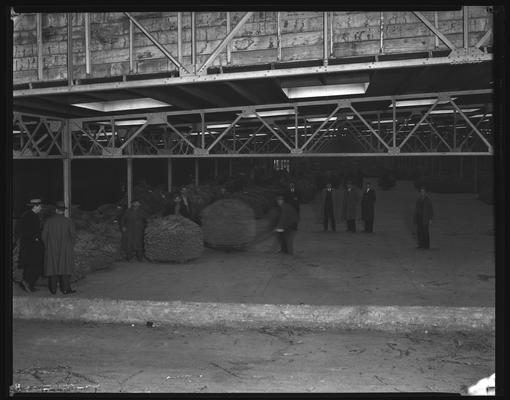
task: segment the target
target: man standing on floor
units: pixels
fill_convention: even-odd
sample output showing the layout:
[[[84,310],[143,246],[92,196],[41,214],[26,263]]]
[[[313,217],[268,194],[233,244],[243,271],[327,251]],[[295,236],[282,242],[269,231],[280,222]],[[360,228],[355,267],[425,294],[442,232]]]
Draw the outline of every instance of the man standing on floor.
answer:
[[[33,199],[27,204],[30,208],[22,215],[17,227],[18,235],[20,242],[20,250],[18,264],[18,268],[23,269],[23,277],[18,285],[25,291],[29,291],[34,292],[38,290],[34,286],[43,271],[44,255],[44,245],[41,239],[41,222],[39,214],[42,208],[40,199]]]
[[[144,233],[147,221],[147,215],[143,209],[142,211],[140,201],[134,200],[130,208],[127,209],[121,219],[122,230],[125,234],[126,256],[127,261],[131,260],[134,252],[138,261],[143,261]]]
[[[359,198],[357,191],[353,187],[351,181],[348,181],[346,189],[344,193],[344,197],[342,207],[342,221],[347,221],[347,231],[355,233],[356,231],[356,209],[358,204]]]
[[[426,195],[426,191],[424,187],[421,187],[419,191],[419,195],[416,203],[414,215],[414,222],[417,227],[417,231],[418,249],[430,249],[430,243],[429,226],[431,223],[433,216],[433,209],[431,199]]]
[[[324,231],[328,231],[328,223],[331,222],[331,227],[333,232],[336,231],[336,221],[338,217],[339,213],[339,197],[338,190],[333,188],[330,181],[322,191],[321,196],[321,204],[320,215],[323,225]]]
[[[361,201],[361,218],[365,224],[364,233],[373,233],[374,213],[374,207],[376,200],[376,194],[372,187],[370,182],[366,182],[366,187],[363,193]]]
[[[276,200],[280,208],[280,216],[275,230],[279,237],[281,252],[292,255],[293,253],[293,242],[297,230],[299,217],[295,209],[292,205],[285,203],[284,196],[282,195],[278,195]]]
[[[295,186],[295,182],[290,182],[289,185],[289,189],[286,194],[285,202],[291,205],[295,208],[298,215],[299,217],[300,211],[300,195]]]
[[[45,274],[48,278],[48,283],[49,289],[52,294],[56,293],[58,279],[61,292],[64,294],[71,294],[77,292],[71,289],[70,282],[70,277],[74,268],[74,243],[76,236],[75,226],[72,220],[64,215],[66,208],[63,201],[56,202],[56,213],[45,222],[42,234],[42,239],[46,248],[44,270]]]

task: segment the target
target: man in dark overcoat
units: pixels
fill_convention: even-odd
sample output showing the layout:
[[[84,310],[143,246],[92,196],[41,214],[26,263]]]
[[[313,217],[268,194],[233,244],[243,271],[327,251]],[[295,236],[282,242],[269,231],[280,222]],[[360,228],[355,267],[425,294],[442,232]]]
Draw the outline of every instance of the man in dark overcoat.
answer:
[[[328,223],[331,222],[332,231],[336,231],[336,220],[338,219],[340,212],[340,199],[339,194],[337,189],[333,188],[330,182],[325,185],[327,186],[321,191],[320,213],[320,217],[323,224],[324,231],[328,231]]]
[[[361,218],[364,222],[365,226],[364,228],[364,232],[369,233],[373,233],[374,211],[376,199],[376,193],[372,186],[370,182],[367,182],[365,189],[362,196],[361,203]]]
[[[298,215],[299,217],[300,211],[300,194],[296,188],[294,182],[290,182],[288,191],[285,194],[285,201],[286,203],[291,205],[295,208]]]
[[[21,217],[16,229],[20,242],[20,250],[18,262],[18,268],[23,269],[23,275],[22,280],[17,284],[25,291],[29,290],[33,292],[38,290],[34,286],[43,271],[44,255],[44,245],[41,239],[41,222],[39,214],[42,208],[40,199],[32,199],[27,205],[30,207]]]
[[[298,226],[299,217],[295,209],[292,205],[285,203],[285,196],[279,195],[276,200],[280,208],[280,214],[275,231],[276,231],[279,237],[281,252],[292,255],[293,253],[293,245],[294,239]]]
[[[71,289],[70,282],[70,278],[74,268],[74,244],[76,237],[76,233],[74,224],[72,220],[64,215],[66,208],[63,201],[58,201],[56,205],[55,215],[46,220],[42,233],[42,239],[46,249],[45,254],[44,273],[48,278],[48,285],[51,293],[55,295],[57,288],[57,280],[59,280],[60,291],[64,294],[69,294],[77,292]]]
[[[417,233],[418,249],[430,249],[430,240],[429,227],[431,223],[433,216],[433,208],[432,203],[430,199],[426,194],[426,189],[422,186],[419,191],[419,195],[415,207],[414,218],[414,222],[417,227]]]
[[[127,209],[121,219],[121,224],[122,230],[125,235],[126,257],[129,262],[132,258],[134,252],[139,262],[143,261],[144,247],[144,233],[148,217],[144,210],[140,208],[141,203],[137,200],[134,200],[131,207]]]
[[[347,223],[347,232],[356,232],[356,213],[357,207],[359,200],[359,196],[356,189],[353,186],[351,181],[348,181],[344,193],[342,208],[342,214],[341,219]]]

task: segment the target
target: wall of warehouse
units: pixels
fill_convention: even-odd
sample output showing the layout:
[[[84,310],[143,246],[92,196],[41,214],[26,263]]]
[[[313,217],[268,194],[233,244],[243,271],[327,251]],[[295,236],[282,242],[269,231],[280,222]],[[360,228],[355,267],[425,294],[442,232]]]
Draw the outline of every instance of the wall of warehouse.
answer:
[[[231,66],[238,66],[323,59],[323,12],[281,12],[281,60],[278,60],[277,12],[255,12],[231,42]],[[131,74],[171,73],[177,69],[140,30],[134,27],[133,53],[133,71],[130,71],[129,52],[129,19],[122,13],[90,13],[90,38],[91,78],[113,77]],[[381,12],[333,12],[333,56],[339,58],[380,54]],[[384,54],[408,53],[448,49],[412,12],[383,12]],[[43,81],[67,80],[67,13],[42,13],[42,26]],[[14,25],[13,84],[20,84],[38,81],[37,14],[24,14],[16,18]],[[226,35],[226,12],[196,12],[197,64],[202,64]],[[177,59],[177,12],[133,12],[133,16]],[[73,78],[86,79],[85,62],[85,36],[84,13],[72,13]],[[437,11],[438,29],[457,47],[463,47],[463,12],[459,11]],[[492,25],[491,8],[484,6],[469,6],[469,46],[474,45]],[[182,15],[182,40],[183,64],[188,67],[191,62],[191,13],[185,11]],[[229,66],[225,49],[210,66]],[[231,27],[235,26],[244,12],[231,12]],[[435,12],[423,12],[425,16],[434,24]]]

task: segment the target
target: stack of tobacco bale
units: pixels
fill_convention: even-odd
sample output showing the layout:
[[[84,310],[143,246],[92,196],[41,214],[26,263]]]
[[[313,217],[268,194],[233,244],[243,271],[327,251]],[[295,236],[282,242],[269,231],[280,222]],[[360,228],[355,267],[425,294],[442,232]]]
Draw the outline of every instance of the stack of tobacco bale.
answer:
[[[133,187],[132,196],[133,200],[138,200],[142,203],[141,207],[150,215],[162,215],[165,210],[168,209],[171,203],[172,194],[164,190],[161,186],[153,187],[143,183],[139,183]],[[123,198],[118,202],[121,207],[127,207],[127,194],[125,194]]]
[[[252,207],[247,203],[238,198],[232,198],[228,199],[222,199],[217,201],[203,209],[201,215],[205,246],[221,249],[242,249],[255,239],[256,229],[255,213]]]
[[[188,219],[175,215],[169,215],[169,216],[157,218],[151,218],[145,231],[145,255],[148,260],[162,262],[184,262],[198,258],[203,253],[203,237],[202,230],[199,225]]]
[[[220,187],[211,185],[186,185],[188,198],[191,204],[192,214],[191,219],[196,222],[200,224],[200,213],[204,207],[212,203],[221,196]]]
[[[280,190],[276,188],[251,188],[244,192],[235,194],[230,198],[218,200],[202,210],[202,225],[204,233],[204,241],[206,245],[213,248],[229,250],[234,249],[243,249],[255,240],[256,236],[272,229],[276,223],[278,213],[275,201],[275,197]]]

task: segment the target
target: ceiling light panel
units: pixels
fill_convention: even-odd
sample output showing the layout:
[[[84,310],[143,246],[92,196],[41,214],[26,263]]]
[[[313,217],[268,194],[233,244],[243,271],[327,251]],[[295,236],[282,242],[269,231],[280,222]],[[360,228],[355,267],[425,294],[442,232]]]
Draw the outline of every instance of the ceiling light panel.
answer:
[[[297,87],[287,88],[283,87],[282,90],[289,99],[302,98],[328,97],[361,94],[365,93],[369,84],[368,82],[364,82],[360,83],[356,83],[333,85],[310,86],[306,87]]]
[[[74,106],[104,112],[109,112],[124,111],[145,109],[167,107],[172,105],[164,102],[163,102],[150,98],[138,98],[136,99],[118,100],[101,102],[79,103],[71,104]]]

